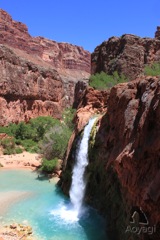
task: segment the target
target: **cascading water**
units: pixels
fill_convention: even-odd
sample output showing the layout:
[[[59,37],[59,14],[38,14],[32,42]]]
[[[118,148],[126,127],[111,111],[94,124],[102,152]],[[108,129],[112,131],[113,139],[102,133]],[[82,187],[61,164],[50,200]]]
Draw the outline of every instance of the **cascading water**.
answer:
[[[83,137],[77,150],[76,159],[76,163],[73,169],[72,182],[70,190],[70,199],[73,206],[73,210],[75,214],[76,217],[78,218],[79,215],[81,210],[86,186],[86,182],[84,178],[84,175],[86,167],[88,164],[88,149],[90,133],[95,122],[96,118],[91,118],[93,119],[90,119],[84,130],[84,132]]]
[[[88,149],[90,133],[95,122],[96,118],[91,118],[88,123],[84,129],[84,133],[82,139],[79,144],[76,153],[76,161],[75,165],[73,169],[72,182],[70,190],[70,198],[72,206],[71,204],[67,205],[65,204],[61,205],[59,209],[55,210],[52,211],[51,214],[58,216],[62,219],[67,222],[76,222],[78,221],[80,216],[83,211],[82,206],[84,195],[85,194],[86,182],[84,178],[85,169],[88,164]]]

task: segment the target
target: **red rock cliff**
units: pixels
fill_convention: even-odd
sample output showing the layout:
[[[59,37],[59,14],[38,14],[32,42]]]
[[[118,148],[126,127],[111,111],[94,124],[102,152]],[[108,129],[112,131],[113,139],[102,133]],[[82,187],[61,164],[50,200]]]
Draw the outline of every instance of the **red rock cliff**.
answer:
[[[14,21],[9,14],[2,10],[0,10],[0,43],[6,44],[13,47],[24,51],[31,55],[38,56],[46,62],[48,63],[54,68],[61,70],[63,74],[64,69],[70,69],[84,71],[84,75],[86,73],[90,73],[90,52],[86,51],[81,47],[66,43],[58,43],[54,41],[41,37],[32,37],[29,35],[27,26],[23,23]]]
[[[106,182],[104,179],[104,172],[95,173],[96,174],[97,188],[99,184],[104,184],[99,195],[104,194],[107,204],[106,211],[111,220],[109,228],[113,230],[118,230],[121,237],[118,239],[130,239],[126,234],[125,229],[130,223],[130,212],[135,205],[144,211],[150,224],[147,226],[156,226],[157,231],[150,236],[149,234],[140,234],[139,238],[135,233],[133,235],[136,239],[159,239],[160,213],[160,168],[159,164],[160,154],[160,143],[159,139],[160,133],[160,123],[159,125],[160,109],[159,99],[160,91],[160,78],[147,77],[143,79],[124,84],[117,85],[111,89],[110,95],[108,101],[108,112],[102,117],[95,142],[96,156],[98,160],[94,159],[94,155],[91,156],[91,161],[92,163],[96,162],[105,167],[106,175]],[[119,191],[119,200],[114,199],[114,195]],[[113,189],[107,182],[107,175],[111,182]],[[92,192],[88,189],[91,195],[97,194],[96,192]],[[94,173],[90,179],[93,181]],[[131,238],[132,233],[129,231],[129,235]],[[117,181],[117,185],[112,181]],[[122,212],[124,212],[124,216],[122,217]]]
[[[20,51],[16,51],[5,46],[0,44],[0,125],[7,125],[12,122],[27,121],[31,118],[36,117],[42,115],[49,115],[57,118],[61,118],[61,114],[64,104],[65,106],[64,90],[63,83],[57,71],[48,67],[47,64],[45,65],[40,62],[38,64],[27,56],[26,55],[24,59],[24,54]]]
[[[100,117],[91,134],[89,149],[89,165],[86,172],[88,181],[86,196],[86,200],[101,211],[101,212],[107,219],[107,230],[112,240],[122,240],[159,240],[160,232],[160,168],[159,164],[160,154],[160,126],[159,122],[160,114],[160,78],[156,77],[146,77],[134,81],[117,85],[111,89],[109,96],[105,97],[101,103],[101,106],[107,106],[107,112]],[[142,210],[145,214],[148,220],[148,227],[154,227],[155,231],[151,234],[147,232],[142,232],[138,234],[131,230],[126,231],[128,227],[135,227],[131,222],[131,217],[134,209]],[[74,155],[76,140],[73,142],[73,135],[70,144],[74,143],[70,153],[68,153],[68,162],[62,176],[62,188],[66,193],[69,188],[71,179],[66,178],[65,173],[71,171],[74,161]],[[93,98],[92,90],[84,95],[84,99],[81,103],[82,108],[78,109],[77,114],[77,127],[79,127],[80,119],[83,122],[85,114],[78,115],[79,111],[85,113],[86,103],[91,103]],[[95,96],[102,96],[95,92]],[[94,132],[97,131],[96,138]],[[147,226],[142,224],[137,226],[143,226]],[[98,101],[97,97],[94,100]],[[66,181],[63,183],[63,178]]]
[[[160,49],[159,28],[157,28],[156,37],[155,39],[149,38],[141,38],[137,36],[129,34],[126,34],[121,37],[112,37],[107,41],[103,42],[101,45],[97,46],[92,54],[91,60],[92,70],[92,74],[103,71],[107,73],[111,74],[115,71],[117,71],[121,74],[123,73],[129,80],[133,80],[138,77],[143,76],[145,64],[149,64],[156,61],[160,61]]]
[[[63,107],[73,106],[75,86],[78,81],[83,81],[87,83],[90,72],[90,53],[86,51],[81,47],[66,43],[59,43],[40,37],[31,37],[25,24],[12,20],[11,16],[1,9],[0,12],[0,69],[1,76],[0,83],[0,106],[0,124],[5,125],[11,122],[17,122],[41,115],[49,115],[60,118]]]

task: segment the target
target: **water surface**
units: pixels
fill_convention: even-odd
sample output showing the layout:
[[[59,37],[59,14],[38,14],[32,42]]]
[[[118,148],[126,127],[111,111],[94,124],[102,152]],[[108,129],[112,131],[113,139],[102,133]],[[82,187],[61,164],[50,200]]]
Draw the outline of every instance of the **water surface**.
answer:
[[[107,240],[105,232],[105,223],[103,219],[99,216],[95,210],[87,206],[86,205],[84,213],[79,220],[75,221],[71,221],[71,219],[68,215],[70,206],[70,202],[68,198],[62,194],[59,188],[55,184],[50,182],[46,179],[42,178],[41,180],[37,178],[37,173],[27,170],[0,170],[0,197],[3,202],[6,196],[6,200],[3,209],[0,213],[0,219],[1,223],[9,223],[13,222],[24,223],[28,224],[32,226],[34,232],[38,236],[38,240]]]

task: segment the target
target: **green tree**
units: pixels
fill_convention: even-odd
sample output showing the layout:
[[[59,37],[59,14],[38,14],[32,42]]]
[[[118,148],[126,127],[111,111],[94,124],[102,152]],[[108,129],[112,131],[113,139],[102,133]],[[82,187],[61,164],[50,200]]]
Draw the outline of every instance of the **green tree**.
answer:
[[[33,140],[38,141],[42,140],[43,137],[46,131],[52,126],[53,126],[59,122],[59,120],[55,119],[51,118],[53,117],[45,116],[41,116],[34,119],[31,119],[29,123],[32,129],[34,129],[32,137]]]
[[[45,134],[44,138],[41,143],[41,150],[44,155],[46,159],[52,159],[56,157],[63,159],[65,152],[66,151],[68,142],[72,132],[65,124],[58,124],[53,127],[49,129],[49,131]]]
[[[154,63],[150,65],[146,65],[144,69],[144,74],[148,76],[159,76],[160,74],[160,62],[156,62],[158,63]]]
[[[126,77],[122,74],[123,75],[119,75],[117,71],[114,72],[113,75],[109,75],[102,71],[102,72],[94,74],[96,75],[91,75],[89,82],[89,84],[90,86],[96,88],[94,89],[102,90],[113,87],[115,85],[119,83],[126,82],[128,81]]]
[[[53,158],[55,159],[48,160],[44,158],[42,160],[42,164],[40,170],[40,171],[44,171],[45,172],[50,173],[54,171],[58,168],[58,158]]]

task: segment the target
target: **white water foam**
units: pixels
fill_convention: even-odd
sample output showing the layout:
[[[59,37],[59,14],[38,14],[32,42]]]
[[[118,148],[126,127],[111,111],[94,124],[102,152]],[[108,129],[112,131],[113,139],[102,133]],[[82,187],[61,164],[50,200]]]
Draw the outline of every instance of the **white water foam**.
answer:
[[[64,222],[62,223],[67,223],[67,224],[69,223],[78,222],[79,218],[78,219],[77,212],[72,208],[68,209],[70,208],[68,208],[64,205],[59,208],[55,210],[52,210],[51,213],[53,215],[59,218],[59,219],[63,219]]]

